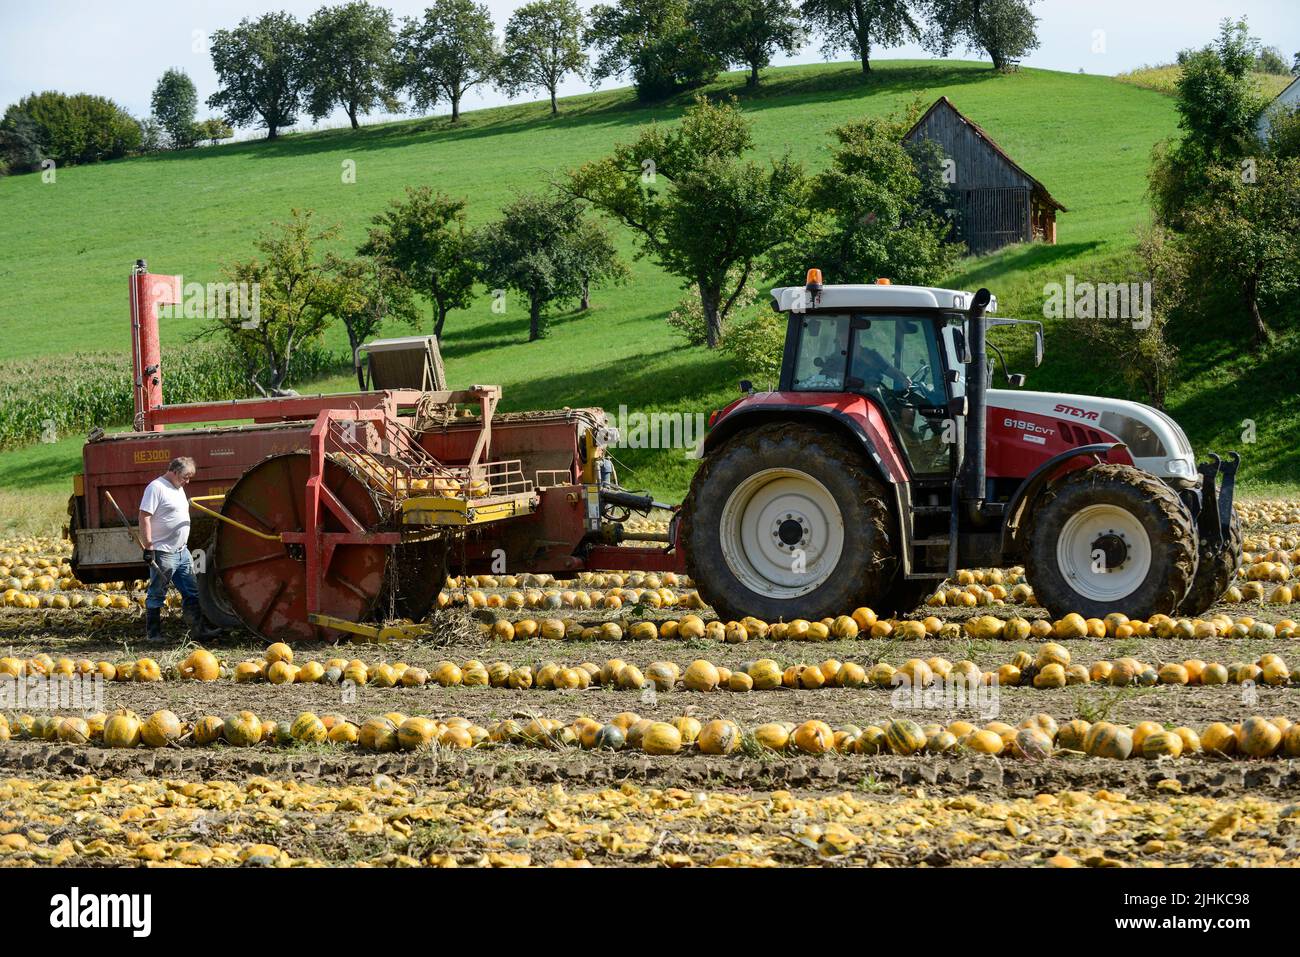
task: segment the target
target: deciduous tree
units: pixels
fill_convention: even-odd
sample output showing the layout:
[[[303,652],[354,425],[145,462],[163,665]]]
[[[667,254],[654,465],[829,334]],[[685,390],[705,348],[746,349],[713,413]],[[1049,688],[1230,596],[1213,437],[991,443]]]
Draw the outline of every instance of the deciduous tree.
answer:
[[[366,240],[358,250],[360,254],[373,257],[392,270],[394,280],[414,293],[429,297],[433,311],[433,333],[441,343],[448,312],[468,308],[472,300],[476,270],[472,240],[466,228],[465,201],[434,192],[430,187],[408,188],[405,198],[392,201],[387,209],[374,218]]]
[[[288,13],[267,13],[254,20],[244,18],[234,30],[218,30],[212,35],[210,52],[219,84],[218,91],[207,100],[208,106],[222,110],[228,122],[238,126],[257,124],[267,129],[267,139],[276,139],[282,129],[296,122],[304,90],[306,45],[304,26]]]
[[[582,45],[583,13],[573,0],[535,0],[516,9],[507,22],[501,76],[501,86],[512,95],[531,89],[542,88],[549,92],[552,115],[558,113],[557,90],[562,80],[570,74],[583,75],[589,61]]]
[[[393,113],[399,109],[399,103],[389,88],[395,39],[392,13],[386,9],[358,0],[335,6],[322,7],[313,14],[306,26],[307,57],[305,61],[307,104],[312,117],[319,120],[341,106],[347,114],[353,129],[359,128],[359,117],[381,108]]]

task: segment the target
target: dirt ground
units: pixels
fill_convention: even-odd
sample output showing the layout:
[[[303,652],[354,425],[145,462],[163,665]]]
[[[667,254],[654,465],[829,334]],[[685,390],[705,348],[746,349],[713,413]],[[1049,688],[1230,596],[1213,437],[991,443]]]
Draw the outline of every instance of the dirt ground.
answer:
[[[1300,761],[1228,760],[1198,754],[1169,761],[1119,761],[1062,754],[1040,762],[972,756],[777,755],[748,748],[728,757],[493,746],[464,751],[376,754],[334,745],[176,747],[132,752],[15,739],[0,745],[0,866],[55,864],[267,864],[492,865],[575,863],[680,866],[691,864],[969,866],[1293,863],[1300,820]],[[898,692],[873,687],[735,692],[557,690],[451,687],[388,688],[240,683],[224,678],[214,682],[107,683],[102,710],[173,711],[186,720],[249,709],[263,719],[290,721],[301,712],[339,713],[356,722],[384,712],[465,718],[484,727],[503,719],[592,717],[604,723],[623,711],[658,720],[727,718],[748,729],[766,722],[822,720],[833,726],[881,724],[901,715],[923,723],[1000,720],[1014,725],[1033,715],[1202,728],[1258,715],[1300,718],[1295,687],[1012,687],[964,708],[922,708]],[[785,641],[486,641],[470,614],[443,612],[429,637],[411,643],[295,646],[296,663],[337,657],[433,668],[442,660],[575,665],[617,658],[639,666],[704,658],[732,670],[761,657],[782,665],[839,660],[865,666],[938,656],[993,670],[1037,642],[917,640]],[[2,609],[0,613],[0,656],[52,655],[115,662],[153,656],[167,673],[193,646],[147,647],[138,611]],[[1072,662],[1086,665],[1127,655],[1157,667],[1166,661],[1249,662],[1270,651],[1291,658],[1290,641],[1147,639],[1069,641]],[[227,665],[263,656],[262,642],[233,635],[209,647]],[[1213,611],[1277,622],[1291,609],[1256,602],[1220,606]],[[956,621],[978,614],[1043,616],[1037,607],[918,610]],[[585,622],[642,620],[622,609],[555,612]],[[1296,525],[1248,530],[1295,535]],[[518,619],[538,612],[490,612]],[[657,611],[650,618],[679,617],[682,612]]]

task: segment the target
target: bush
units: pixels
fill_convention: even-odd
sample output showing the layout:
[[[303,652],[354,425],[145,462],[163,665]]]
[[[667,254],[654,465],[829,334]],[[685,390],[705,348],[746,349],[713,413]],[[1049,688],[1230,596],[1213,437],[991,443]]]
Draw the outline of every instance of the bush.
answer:
[[[0,362],[0,451],[52,437],[130,423],[134,412],[131,384],[131,358],[125,354],[85,353]],[[164,359],[164,392],[167,403],[214,401],[251,397],[255,392],[227,350],[211,346],[192,346],[167,354]],[[310,380],[351,366],[350,358],[333,355],[320,348],[305,348],[294,355],[292,381]]]
[[[107,98],[86,94],[69,95],[53,91],[28,95],[7,110],[2,125],[7,130],[26,128],[43,154],[61,165],[92,162],[125,156],[139,149],[142,141],[141,125],[119,106]]]
[[[769,309],[759,309],[752,315],[734,323],[723,344],[723,349],[734,358],[741,371],[754,380],[757,387],[769,386],[775,388],[779,379],[788,319],[787,314],[775,312]]]
[[[38,132],[33,121],[24,114],[19,113],[11,116],[7,113],[4,122],[0,122],[0,167],[6,168],[1,171],[14,174],[39,170],[42,161],[46,158],[40,147],[38,140]]]

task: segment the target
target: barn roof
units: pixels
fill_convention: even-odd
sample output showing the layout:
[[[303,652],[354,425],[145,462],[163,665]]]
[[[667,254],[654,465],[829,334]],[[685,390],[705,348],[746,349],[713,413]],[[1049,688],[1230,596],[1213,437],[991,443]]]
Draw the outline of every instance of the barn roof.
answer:
[[[942,107],[946,107],[982,141],[1014,170],[1033,184],[1034,191],[1042,201],[1060,211],[1067,212],[1067,208],[1053,197],[1043,184],[1026,171],[1007,154],[992,138],[986,131],[959,111],[946,96],[941,96],[903,137],[909,140],[932,114]]]

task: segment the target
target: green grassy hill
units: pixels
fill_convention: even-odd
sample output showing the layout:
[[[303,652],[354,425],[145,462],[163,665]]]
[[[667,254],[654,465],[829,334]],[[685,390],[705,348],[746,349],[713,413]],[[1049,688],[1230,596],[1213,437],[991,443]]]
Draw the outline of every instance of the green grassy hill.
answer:
[[[204,282],[217,279],[220,262],[248,254],[259,227],[295,207],[315,209],[321,221],[342,225],[341,251],[357,245],[371,216],[410,185],[425,184],[468,199],[472,222],[486,222],[511,196],[541,187],[563,171],[601,153],[651,119],[672,121],[689,101],[685,98],[652,109],[640,106],[626,89],[566,98],[554,120],[542,102],[467,113],[455,128],[442,118],[298,135],[59,171],[55,185],[30,175],[0,179],[0,306],[5,358],[90,350],[129,355],[125,280],[134,258],[147,258],[153,270]],[[1040,316],[1044,283],[1087,272],[1131,246],[1133,229],[1147,217],[1144,177],[1151,146],[1176,130],[1174,103],[1167,96],[1102,77],[1029,70],[998,76],[982,63],[879,61],[865,81],[852,63],[784,68],[765,73],[761,90],[748,92],[739,73],[722,76],[707,92],[736,94],[753,121],[760,154],[789,152],[815,170],[826,163],[829,128],[859,116],[892,112],[945,94],[1071,210],[1058,218],[1058,245],[1011,248],[965,263],[949,281],[961,288],[987,284],[999,297],[1004,315]],[[556,316],[546,340],[527,344],[527,307],[515,301],[495,316],[486,297],[449,319],[443,350],[452,383],[497,382],[505,388],[505,409],[580,405],[709,413],[733,397],[738,374],[723,357],[685,345],[662,321],[681,295],[677,282],[646,261],[639,261],[628,286],[595,292],[591,312]],[[1246,368],[1236,350],[1200,351],[1193,341],[1171,408],[1198,444],[1233,445],[1243,417],[1256,419],[1261,440],[1246,476],[1256,481],[1288,482],[1296,453],[1281,440],[1283,424],[1296,413],[1296,388],[1276,410],[1238,389]],[[79,437],[0,455],[0,492],[64,495],[79,461]],[[1048,330],[1048,363],[1031,375],[1031,387],[1116,394],[1122,386],[1062,334]],[[693,464],[680,453],[626,451],[623,483],[675,498],[683,493]],[[164,349],[181,347],[197,330],[197,320],[173,319],[163,323]],[[301,392],[349,389],[347,376],[299,386]],[[356,184],[343,183],[343,165],[355,161]],[[631,237],[619,229],[620,242],[630,257]],[[333,331],[329,344],[342,348],[342,330]],[[1288,376],[1282,365],[1264,374]]]

